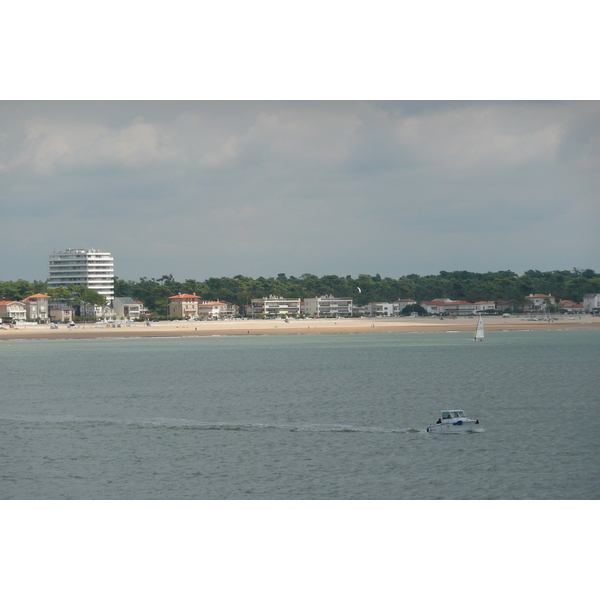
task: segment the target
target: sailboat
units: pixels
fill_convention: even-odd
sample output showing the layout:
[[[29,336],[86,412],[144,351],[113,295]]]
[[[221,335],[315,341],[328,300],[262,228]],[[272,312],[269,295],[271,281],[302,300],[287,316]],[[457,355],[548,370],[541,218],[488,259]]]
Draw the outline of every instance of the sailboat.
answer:
[[[479,318],[473,339],[473,341],[483,341],[484,335],[484,328],[483,321],[481,316],[479,316]]]

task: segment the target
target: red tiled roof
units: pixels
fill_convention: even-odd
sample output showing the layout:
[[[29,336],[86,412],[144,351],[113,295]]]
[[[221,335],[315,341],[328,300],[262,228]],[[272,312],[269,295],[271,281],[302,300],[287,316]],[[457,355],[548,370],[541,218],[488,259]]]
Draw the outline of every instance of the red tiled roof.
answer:
[[[423,304],[439,306],[457,305],[466,303],[459,301],[445,301],[438,299],[427,302],[423,302]]]
[[[23,301],[28,301],[39,298],[50,298],[51,296],[44,294],[39,293],[30,296],[24,299]]]
[[[200,296],[193,295],[187,294],[180,294],[173,296],[169,297],[169,299],[191,299],[200,298]]]

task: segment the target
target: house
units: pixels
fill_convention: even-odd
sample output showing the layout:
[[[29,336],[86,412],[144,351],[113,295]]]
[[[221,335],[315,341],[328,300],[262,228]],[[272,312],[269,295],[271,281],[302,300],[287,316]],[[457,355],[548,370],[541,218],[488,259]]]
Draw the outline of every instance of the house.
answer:
[[[2,300],[4,301],[0,301],[0,322],[23,321],[27,318],[27,311],[25,302]]]
[[[421,306],[430,314],[436,315],[445,313],[447,309],[447,305],[455,302],[448,298],[439,298],[431,301],[422,301],[418,303]]]
[[[112,305],[98,305],[82,301],[79,305],[79,316],[86,318],[99,320],[114,319],[115,317],[115,313]]]
[[[150,314],[148,308],[144,306],[142,301],[136,300],[136,303],[138,303],[140,316],[142,318],[147,318]]]
[[[168,316],[174,316],[188,319],[193,318],[198,318],[198,301],[201,297],[191,294],[181,294],[169,297],[168,312]]]
[[[326,317],[339,317],[352,316],[353,306],[353,298],[336,298],[332,295],[325,295],[318,297],[304,299],[304,312],[307,316]]]
[[[418,303],[414,299],[398,299],[393,305],[394,316],[400,316],[403,310],[406,306],[410,306]]]
[[[445,313],[451,316],[467,316],[483,312],[489,308],[490,303],[484,302],[477,302],[473,303],[464,301],[453,301],[445,304]],[[495,310],[495,305],[491,302],[491,308]]]
[[[545,310],[547,305],[555,305],[556,301],[554,297],[549,295],[541,294],[531,294],[525,298],[526,305],[526,309],[538,311],[539,310]]]
[[[496,303],[493,301],[479,301],[475,303],[476,309],[474,312],[483,313],[489,311],[495,311],[496,309]]]
[[[51,300],[49,303],[49,316],[51,321],[69,322],[73,320],[75,310],[69,302],[65,300]]]
[[[141,317],[143,308],[143,304],[128,297],[114,297],[112,304],[116,319],[137,319]]]
[[[584,295],[583,300],[583,308],[584,312],[589,313],[596,313],[600,312],[600,293],[589,293]]]
[[[285,298],[270,295],[268,298],[264,297],[259,299],[251,299],[251,305],[252,315],[259,318],[299,316],[301,312],[301,302],[299,298]]]
[[[499,311],[504,312],[508,310],[513,311],[511,312],[521,311],[523,307],[523,303],[517,300],[513,299],[507,300],[501,299],[495,301],[496,309]]]
[[[577,313],[584,313],[584,306],[583,302],[579,303],[569,300],[563,300],[559,302],[559,306],[560,310],[570,314]]]
[[[436,315],[447,314],[453,316],[464,316],[486,312],[490,310],[496,310],[496,304],[492,301],[479,301],[474,303],[463,301],[454,301],[447,298],[441,298],[428,302],[420,302],[419,304],[425,308],[429,314]]]
[[[26,310],[26,316],[27,320],[36,321],[42,323],[48,322],[49,318],[49,314],[48,303],[51,296],[39,293],[30,296],[21,301],[25,304]]]
[[[198,318],[203,320],[227,318],[231,318],[237,316],[238,312],[238,306],[231,303],[216,301],[203,301],[198,303]]]
[[[365,305],[364,308],[364,313],[363,313],[365,317],[390,317],[394,315],[394,306],[392,303],[382,302],[373,302]]]

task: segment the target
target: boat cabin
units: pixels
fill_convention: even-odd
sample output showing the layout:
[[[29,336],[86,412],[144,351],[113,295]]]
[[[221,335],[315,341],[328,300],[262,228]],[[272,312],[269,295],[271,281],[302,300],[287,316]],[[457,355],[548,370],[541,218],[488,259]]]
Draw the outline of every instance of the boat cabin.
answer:
[[[442,419],[464,419],[465,417],[464,411],[460,410],[445,410],[443,411],[442,412]]]

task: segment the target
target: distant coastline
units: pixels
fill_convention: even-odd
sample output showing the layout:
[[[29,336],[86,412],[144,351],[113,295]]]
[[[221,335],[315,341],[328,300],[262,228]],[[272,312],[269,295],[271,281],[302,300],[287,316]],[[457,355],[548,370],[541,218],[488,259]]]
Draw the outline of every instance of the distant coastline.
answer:
[[[225,321],[163,321],[153,323],[149,326],[142,322],[104,327],[92,324],[73,326],[61,325],[56,329],[51,329],[49,325],[30,325],[0,329],[0,341],[48,339],[91,339],[114,338],[214,336],[319,334],[344,333],[399,333],[473,331],[477,322],[474,318],[464,317],[439,319],[434,317],[400,318],[315,319],[281,320],[261,320],[241,319]],[[591,329],[600,330],[600,317],[584,315],[571,318],[561,317],[552,321],[532,321],[520,316],[505,318],[497,316],[484,317],[486,332],[526,330],[574,330]]]

